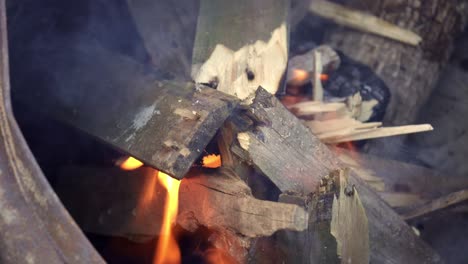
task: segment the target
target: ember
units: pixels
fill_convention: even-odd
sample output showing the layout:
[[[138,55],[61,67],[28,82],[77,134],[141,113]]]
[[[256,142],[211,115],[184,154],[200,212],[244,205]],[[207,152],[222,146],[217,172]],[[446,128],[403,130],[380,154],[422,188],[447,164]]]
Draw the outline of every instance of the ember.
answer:
[[[221,157],[220,155],[210,154],[211,155],[204,156],[203,159],[203,167],[210,168],[216,168],[221,167],[222,161],[221,162]]]

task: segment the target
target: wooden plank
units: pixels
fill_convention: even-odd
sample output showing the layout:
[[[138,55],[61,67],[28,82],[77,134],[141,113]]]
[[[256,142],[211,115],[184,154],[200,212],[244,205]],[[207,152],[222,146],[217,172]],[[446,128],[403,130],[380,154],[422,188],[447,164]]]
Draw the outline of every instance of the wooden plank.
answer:
[[[251,99],[256,89],[261,86],[273,94],[277,92],[287,65],[288,55],[288,34],[287,21],[289,5],[289,0],[251,0],[229,1],[201,0],[200,9],[192,61],[192,78],[198,83],[206,83],[221,91],[235,96],[241,99]]]
[[[57,191],[72,215],[84,230],[95,233],[116,236],[129,236],[151,237],[159,234],[164,206],[165,191],[157,184],[157,171],[148,167],[144,167],[133,171],[124,171],[116,168],[68,167],[62,169],[58,180]],[[298,206],[255,199],[252,195],[250,189],[231,169],[193,171],[182,180],[179,190],[179,206],[177,223],[188,230],[192,230],[194,226],[203,226],[216,229],[228,229],[247,237],[269,236],[278,230],[287,229],[299,231],[307,228],[308,216],[307,212]]]
[[[63,45],[69,49],[51,47],[51,52],[43,52],[34,56],[34,61],[39,65],[51,65],[47,68],[33,67],[24,77],[29,77],[30,83],[38,77],[35,93],[31,93],[28,85],[18,85],[17,94],[21,103],[68,123],[133,156],[147,164],[155,167],[177,178],[182,178],[237,104],[237,99],[209,88],[185,82],[158,81],[156,75],[143,66],[128,57],[113,53],[97,45],[70,41],[71,42]],[[46,82],[41,81],[42,76],[49,76]]]

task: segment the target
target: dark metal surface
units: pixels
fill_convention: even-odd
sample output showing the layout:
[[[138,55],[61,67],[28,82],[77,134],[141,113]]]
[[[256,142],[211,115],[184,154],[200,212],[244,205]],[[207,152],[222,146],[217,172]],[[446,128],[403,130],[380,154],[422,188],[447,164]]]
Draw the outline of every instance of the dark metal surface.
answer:
[[[5,0],[0,0],[0,117],[0,263],[8,264],[27,263],[104,263],[101,258],[66,211],[49,185],[34,159],[21,134],[13,117],[11,108],[9,78],[7,36],[5,9]]]

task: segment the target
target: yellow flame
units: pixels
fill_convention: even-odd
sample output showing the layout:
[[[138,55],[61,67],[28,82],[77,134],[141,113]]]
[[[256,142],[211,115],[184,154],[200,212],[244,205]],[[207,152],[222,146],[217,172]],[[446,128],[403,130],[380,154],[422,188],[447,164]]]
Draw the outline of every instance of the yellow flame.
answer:
[[[164,215],[159,239],[157,245],[155,258],[153,264],[177,264],[181,262],[180,250],[173,234],[172,233],[171,228],[172,224],[176,219],[178,211],[178,197],[180,182],[177,180],[164,173],[159,171],[158,174],[158,180],[163,186],[167,190],[167,194],[165,202]]]
[[[123,161],[120,165],[120,168],[123,170],[134,170],[144,165],[142,162],[133,157],[129,157]]]
[[[220,155],[210,154],[211,155],[204,156],[203,159],[203,167],[210,168],[216,168],[221,167],[221,157]]]

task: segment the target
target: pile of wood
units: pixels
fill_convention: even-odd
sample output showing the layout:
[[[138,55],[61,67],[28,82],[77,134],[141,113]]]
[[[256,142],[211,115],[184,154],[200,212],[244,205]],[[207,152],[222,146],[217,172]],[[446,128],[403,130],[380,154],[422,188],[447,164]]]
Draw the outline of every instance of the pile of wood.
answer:
[[[406,179],[383,177],[385,173],[393,174],[396,165],[389,165],[379,172],[377,162],[357,163],[352,154],[341,154],[325,142],[330,144],[432,130],[431,125],[385,127],[379,122],[366,123],[359,120],[367,112],[358,101],[325,103],[320,79],[323,68],[339,67],[336,56],[327,47],[312,51],[313,59],[300,62],[312,66],[304,68],[314,85],[314,100],[286,107],[274,96],[280,89],[288,63],[288,0],[247,0],[231,1],[201,0],[191,70],[192,82],[163,82],[146,73],[148,69],[127,57],[97,48],[91,52],[78,48],[70,50],[76,58],[69,65],[63,56],[47,55],[36,60],[57,59],[58,71],[48,70],[53,78],[62,70],[67,78],[56,78],[55,97],[46,99],[59,104],[48,112],[108,143],[181,180],[179,199],[179,212],[175,225],[186,232],[193,233],[202,228],[217,231],[211,243],[241,264],[253,259],[265,262],[311,263],[440,263],[442,258],[404,221],[434,210],[435,191],[422,188],[403,193],[394,186]],[[138,242],[147,241],[160,234],[164,193],[155,180],[157,171],[149,166],[133,171],[123,171],[118,168],[69,166],[60,169],[56,189],[63,202],[83,230],[93,233],[124,237]],[[217,143],[222,159],[222,168],[196,170],[191,166],[210,141]],[[157,24],[147,10],[136,5],[136,1],[127,1],[133,16],[142,18],[153,26]],[[147,26],[142,19],[135,19],[147,49],[156,49]],[[407,32],[395,29],[389,36],[404,35],[405,43],[416,44],[422,40]],[[78,94],[71,102],[60,96],[74,86],[73,91],[87,91],[89,95]],[[311,5],[313,13],[320,8],[333,12],[344,12],[338,6]],[[273,254],[264,254],[261,242],[266,240],[275,244]],[[118,105],[107,97],[109,86],[113,87]],[[92,111],[95,102],[106,105],[103,113]],[[435,204],[451,204],[454,198],[442,199]],[[130,105],[132,111],[122,113],[121,105]],[[414,210],[399,214],[394,207]],[[376,24],[380,21],[367,16],[365,21]],[[465,191],[456,194],[458,201],[467,195]],[[409,175],[417,169],[408,169],[403,171]],[[71,76],[81,76],[76,82]]]

